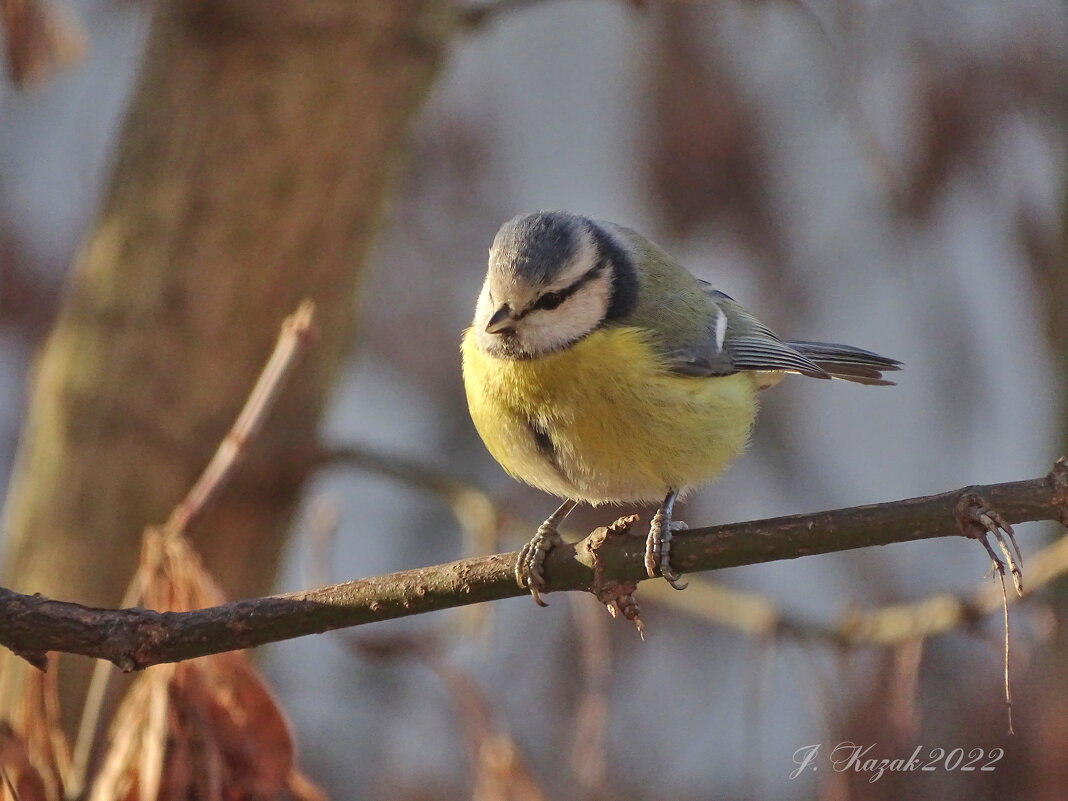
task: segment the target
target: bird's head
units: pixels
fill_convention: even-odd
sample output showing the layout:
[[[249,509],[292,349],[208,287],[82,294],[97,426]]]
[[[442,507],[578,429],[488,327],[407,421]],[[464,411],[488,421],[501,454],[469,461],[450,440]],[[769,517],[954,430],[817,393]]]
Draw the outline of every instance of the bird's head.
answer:
[[[601,326],[610,316],[617,291],[621,262],[629,258],[610,232],[590,219],[566,212],[554,211],[521,215],[505,223],[499,230],[490,249],[487,276],[477,304],[473,331],[479,347],[497,356],[519,359],[537,358],[567,348]]]

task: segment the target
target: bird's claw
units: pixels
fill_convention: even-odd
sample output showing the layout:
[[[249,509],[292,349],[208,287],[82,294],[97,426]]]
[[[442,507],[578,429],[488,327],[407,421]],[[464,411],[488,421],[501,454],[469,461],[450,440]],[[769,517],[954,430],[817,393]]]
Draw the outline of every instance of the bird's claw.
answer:
[[[555,524],[547,519],[538,529],[534,536],[522,549],[517,560],[514,572],[518,586],[529,590],[535,602],[540,606],[544,607],[548,605],[541,597],[541,592],[547,587],[544,575],[544,562],[549,551],[562,541]]]
[[[686,522],[670,520],[670,511],[668,513],[663,506],[653,515],[646,544],[645,563],[647,572],[650,577],[662,576],[676,591],[686,589],[687,583],[681,581],[681,575],[670,566],[670,545],[672,533],[688,529]]]
[[[1017,544],[1012,526],[1002,516],[999,512],[988,505],[982,497],[973,493],[967,493],[959,499],[956,509],[956,517],[962,534],[981,542],[991,559],[994,570],[1003,577],[1005,573],[1006,561],[1018,594],[1023,595],[1022,578],[1022,555]],[[987,538],[988,534],[993,537],[1005,558],[1005,563],[998,557]]]

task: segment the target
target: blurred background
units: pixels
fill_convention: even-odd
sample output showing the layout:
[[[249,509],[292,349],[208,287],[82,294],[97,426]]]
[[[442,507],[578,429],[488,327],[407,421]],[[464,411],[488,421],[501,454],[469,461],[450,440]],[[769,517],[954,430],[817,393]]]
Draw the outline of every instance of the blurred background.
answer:
[[[720,481],[691,497],[678,514],[692,525],[708,525],[932,494],[968,485],[1042,476],[1066,449],[1068,114],[1068,8],[1062,0],[1020,0],[1011,4],[962,0],[635,3],[558,1],[496,3],[460,15],[413,124],[363,282],[351,296],[356,332],[326,407],[320,435],[328,447],[361,449],[483,490],[506,520],[495,543],[463,529],[439,497],[357,460],[319,471],[305,484],[274,589],[281,592],[519,547],[556,501],[512,482],[486,453],[467,419],[457,346],[482,280],[488,247],[500,222],[526,210],[563,208],[635,227],[790,338],[848,342],[900,359],[906,366],[895,387],[877,389],[794,379],[766,394],[751,448]],[[592,598],[551,596],[546,610],[523,598],[369,628],[370,637],[413,637],[433,644],[432,658],[393,656],[330,634],[267,647],[257,654],[295,728],[302,765],[335,798],[401,799],[504,798],[1061,798],[1068,790],[1068,707],[1065,584],[1047,586],[1012,610],[1016,736],[1006,735],[1000,614],[944,636],[884,648],[831,646],[820,639],[759,634],[717,621],[698,604],[641,587],[645,642],[625,622],[611,622]],[[84,58],[28,92],[9,77],[0,88],[0,437],[3,476],[9,476],[27,401],[32,362],[60,307],[67,277],[108,184],[124,110],[139,76],[151,11],[147,3],[84,0],[69,7],[84,32]],[[846,613],[945,594],[967,597],[990,583],[988,557],[977,544],[953,538],[728,570],[701,578],[761,597],[800,621],[832,624]],[[915,748],[1005,748],[995,771],[888,774],[878,781],[822,767],[790,779],[797,748],[876,743],[873,756],[908,757]],[[1026,524],[1016,531],[1026,560],[1058,532]],[[614,518],[615,510],[593,510],[571,520],[575,537]]]

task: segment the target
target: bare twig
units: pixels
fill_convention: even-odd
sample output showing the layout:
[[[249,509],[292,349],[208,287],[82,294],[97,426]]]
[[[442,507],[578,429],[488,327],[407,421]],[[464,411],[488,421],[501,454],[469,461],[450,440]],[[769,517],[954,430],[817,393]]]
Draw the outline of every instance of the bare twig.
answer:
[[[1004,692],[1006,707],[1008,734],[1014,734],[1012,711],[1012,701],[1010,677],[1010,657],[1011,653],[1010,642],[1010,626],[1008,604],[1008,595],[1006,589],[1004,574],[999,575],[1003,604],[1004,638]]]
[[[285,319],[274,349],[233,425],[219,446],[208,465],[183,500],[175,508],[166,524],[167,529],[174,532],[184,532],[224,483],[245,451],[248,441],[260,429],[303,347],[311,339],[314,317],[314,302],[305,299],[293,314]]]
[[[0,590],[0,643],[17,652],[65,651],[107,659],[126,671],[365,623],[522,595],[513,578],[516,553],[470,559],[291,594],[242,601],[193,612],[161,613],[143,609],[103,610]],[[677,566],[687,573],[869,546],[959,535],[953,512],[962,493],[979,493],[1011,523],[1058,518],[1063,512],[1050,492],[1068,465],[1062,458],[1048,477],[965,489],[934,496],[861,507],[699,529],[678,534],[673,551]],[[622,581],[644,580],[644,545],[638,538],[597,536],[600,529],[583,542],[554,549],[546,561],[550,590],[592,590],[595,559],[601,566],[604,578]],[[1051,565],[1032,566],[1029,590],[1068,570],[1068,558]],[[951,597],[949,615],[956,626],[972,608],[962,610]],[[879,632],[868,632],[868,642],[876,642]],[[945,608],[932,611],[945,616]]]

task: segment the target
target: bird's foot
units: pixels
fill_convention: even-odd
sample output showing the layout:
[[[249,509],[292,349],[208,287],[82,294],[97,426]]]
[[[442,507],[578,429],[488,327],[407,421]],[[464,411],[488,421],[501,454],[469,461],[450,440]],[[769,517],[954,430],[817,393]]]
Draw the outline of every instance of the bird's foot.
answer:
[[[681,581],[681,575],[670,566],[670,544],[673,532],[685,530],[689,527],[683,521],[672,521],[671,516],[675,495],[673,491],[653,516],[646,543],[645,566],[650,577],[662,576],[674,588],[678,590],[686,589],[687,584]]]
[[[575,502],[567,501],[545,521],[538,528],[534,536],[521,550],[515,566],[515,575],[517,583],[520,587],[529,589],[534,600],[540,606],[547,606],[540,594],[545,588],[544,563],[547,555],[551,549],[562,542],[558,529],[559,524],[575,506]]]
[[[958,500],[955,511],[961,533],[965,536],[976,539],[982,543],[991,560],[994,572],[1004,579],[1007,562],[1017,593],[1023,596],[1022,556],[1012,527],[997,510],[992,507],[979,495],[972,493],[967,493]],[[988,534],[995,540],[1005,558],[1005,563],[1000,559],[987,538]]]

